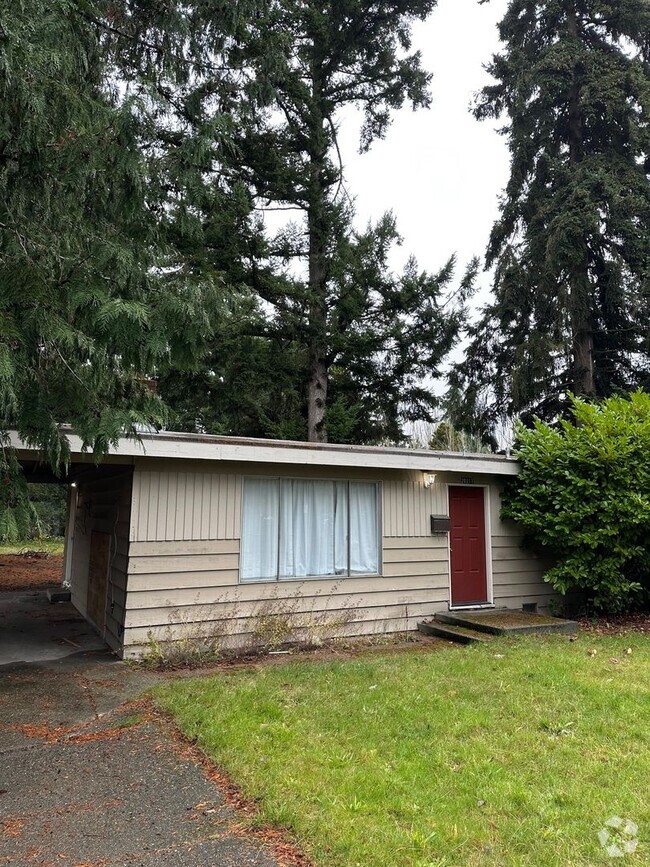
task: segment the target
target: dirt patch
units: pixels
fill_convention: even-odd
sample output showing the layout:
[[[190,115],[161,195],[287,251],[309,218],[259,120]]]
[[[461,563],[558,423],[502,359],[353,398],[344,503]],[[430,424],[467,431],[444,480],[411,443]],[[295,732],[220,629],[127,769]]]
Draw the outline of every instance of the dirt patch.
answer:
[[[27,552],[23,554],[6,554],[0,556],[0,591],[40,590],[60,586],[62,581],[63,559],[61,555],[44,554],[40,552]]]
[[[623,635],[633,633],[646,634],[650,635],[650,612],[623,615],[617,615],[595,618],[580,618],[581,629],[587,633],[609,635]]]
[[[377,637],[357,637],[342,639],[333,639],[318,647],[297,646],[290,649],[268,653],[262,652],[249,652],[233,653],[214,660],[207,660],[201,664],[152,667],[145,663],[132,662],[133,667],[151,671],[162,676],[182,678],[200,675],[205,676],[228,670],[255,670],[263,667],[281,665],[293,662],[312,661],[316,663],[338,661],[373,654],[393,654],[436,651],[448,646],[447,641],[415,632],[398,633]]]

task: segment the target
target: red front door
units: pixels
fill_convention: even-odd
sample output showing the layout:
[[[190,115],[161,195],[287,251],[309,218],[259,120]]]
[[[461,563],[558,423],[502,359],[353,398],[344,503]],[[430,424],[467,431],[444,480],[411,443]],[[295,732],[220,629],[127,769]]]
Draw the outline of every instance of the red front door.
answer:
[[[484,489],[479,487],[467,487],[449,486],[451,567],[451,600],[453,606],[477,604],[489,603],[487,583],[485,531]]]

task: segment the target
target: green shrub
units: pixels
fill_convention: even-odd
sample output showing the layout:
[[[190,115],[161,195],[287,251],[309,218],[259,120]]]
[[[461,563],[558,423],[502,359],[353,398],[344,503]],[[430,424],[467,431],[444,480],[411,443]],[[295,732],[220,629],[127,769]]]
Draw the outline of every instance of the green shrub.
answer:
[[[14,542],[19,539],[28,538],[32,527],[38,525],[38,517],[29,499],[28,487],[23,474],[13,451],[7,447],[0,435],[0,541]]]
[[[28,483],[29,497],[38,519],[32,522],[30,533],[31,537],[42,536],[51,537],[64,536],[65,530],[68,489],[67,485],[56,484]]]
[[[537,421],[532,429],[518,428],[517,455],[522,464],[522,471],[504,493],[503,516],[515,520],[525,528],[527,543],[553,556],[556,564],[544,577],[560,593],[583,590],[595,608],[611,612],[620,611],[639,601],[650,588],[650,394],[640,391],[626,397],[613,397],[597,405],[574,398],[572,411],[576,422],[562,421],[557,426]]]

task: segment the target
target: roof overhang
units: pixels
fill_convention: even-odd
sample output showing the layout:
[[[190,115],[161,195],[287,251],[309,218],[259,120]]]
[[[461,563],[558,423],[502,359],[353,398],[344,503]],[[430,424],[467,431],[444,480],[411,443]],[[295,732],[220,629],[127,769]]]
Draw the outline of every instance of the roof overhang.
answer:
[[[141,433],[138,438],[122,438],[108,450],[113,463],[121,456],[130,464],[136,458],[176,459],[206,461],[251,462],[279,464],[308,465],[326,467],[349,467],[420,471],[429,473],[452,472],[513,476],[519,473],[519,463],[514,459],[499,455],[458,453],[406,448],[325,444],[168,432],[150,433]],[[63,427],[62,432],[69,442],[72,460],[87,462],[91,456],[78,436]],[[9,436],[11,444],[22,458],[38,456],[38,449],[26,445],[14,431]]]

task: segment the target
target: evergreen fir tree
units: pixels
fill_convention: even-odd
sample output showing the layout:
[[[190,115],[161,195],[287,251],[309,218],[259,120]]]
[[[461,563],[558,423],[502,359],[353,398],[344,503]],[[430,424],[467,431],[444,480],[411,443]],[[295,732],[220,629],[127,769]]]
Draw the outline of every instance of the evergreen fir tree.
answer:
[[[513,0],[499,28],[504,47],[488,67],[496,83],[483,89],[474,112],[479,119],[507,117],[506,133],[511,156],[511,173],[487,252],[487,266],[495,268],[494,299],[473,328],[467,358],[452,375],[456,423],[489,431],[504,417],[540,415],[551,419],[564,411],[569,393],[598,398],[648,382],[650,370],[650,6],[643,0]]]
[[[56,470],[67,461],[67,442],[60,425],[68,422],[98,456],[121,434],[135,434],[138,425],[162,422],[165,408],[150,386],[150,376],[169,358],[197,355],[208,332],[212,288],[170,267],[169,238],[158,216],[168,211],[165,171],[140,148],[148,130],[139,104],[118,89],[102,49],[107,30],[98,24],[102,7],[65,0],[6,0],[0,12],[0,446],[0,483],[9,494],[0,503],[0,533],[12,535],[25,525],[24,486],[19,480],[17,463],[7,448],[7,430],[16,428],[25,440],[41,447]]]
[[[188,392],[210,383],[210,407],[202,400],[201,424],[212,430],[298,436],[312,440],[371,441],[402,438],[402,423],[411,418],[430,418],[435,398],[422,379],[436,375],[460,328],[465,297],[471,286],[475,265],[471,267],[451,300],[452,261],[435,275],[420,273],[411,261],[401,276],[389,273],[390,246],[400,241],[390,214],[362,232],[356,231],[337,144],[337,126],[342,108],[357,106],[363,111],[362,151],[386,132],[392,111],[407,103],[419,108],[429,105],[428,78],[418,54],[411,51],[412,21],[428,16],[436,0],[339,0],[332,2],[277,0],[248,4],[231,4],[230,39],[224,41],[214,23],[221,5],[188,4],[188,50],[192,52],[193,73],[181,90],[171,85],[172,102],[179,110],[160,137],[163,144],[171,129],[190,132],[229,120],[233,136],[230,150],[222,149],[209,168],[203,160],[202,189],[195,188],[191,211],[202,222],[195,249],[203,251],[202,268],[219,267],[225,283],[234,288],[232,307],[240,312],[248,291],[258,302],[221,331],[201,377],[172,371],[161,378],[161,392],[179,411],[184,423],[193,424]],[[210,198],[217,179],[221,190],[231,184],[245,188],[251,211],[229,234],[229,262],[222,261],[224,204]],[[295,219],[272,236],[253,215],[276,210],[295,214]],[[139,29],[133,12],[119,25]],[[248,373],[231,376],[233,361]],[[218,214],[217,231],[209,231]]]
[[[306,434],[308,440],[374,441],[401,438],[405,418],[430,418],[433,396],[422,384],[423,375],[435,376],[459,329],[462,304],[443,309],[451,273],[451,262],[438,275],[420,274],[412,261],[401,276],[391,274],[387,265],[391,245],[399,240],[390,214],[363,233],[352,230],[353,211],[347,199],[337,140],[337,126],[340,110],[356,104],[363,114],[360,147],[362,152],[386,132],[392,111],[409,102],[414,108],[429,106],[428,75],[422,68],[419,53],[411,53],[411,22],[429,16],[436,0],[304,2],[284,0],[269,5],[250,28],[243,50],[246,64],[254,71],[254,113],[240,143],[251,189],[258,201],[300,212],[303,216],[272,240],[269,253],[277,260],[293,263],[283,287],[255,287],[271,310],[275,328],[305,349]],[[300,278],[294,277],[297,265],[304,268]]]
[[[160,421],[164,412],[147,379],[171,352],[197,353],[208,325],[203,288],[174,274],[158,280],[152,269],[167,263],[153,212],[164,209],[157,182],[138,145],[142,132],[137,105],[113,91],[100,50],[100,31],[72,2],[61,0],[25,5],[19,0],[11,0],[3,7],[0,50],[0,431],[13,427],[47,451],[55,467],[66,452],[58,425],[67,422],[100,454],[119,434],[133,431],[136,424]]]

